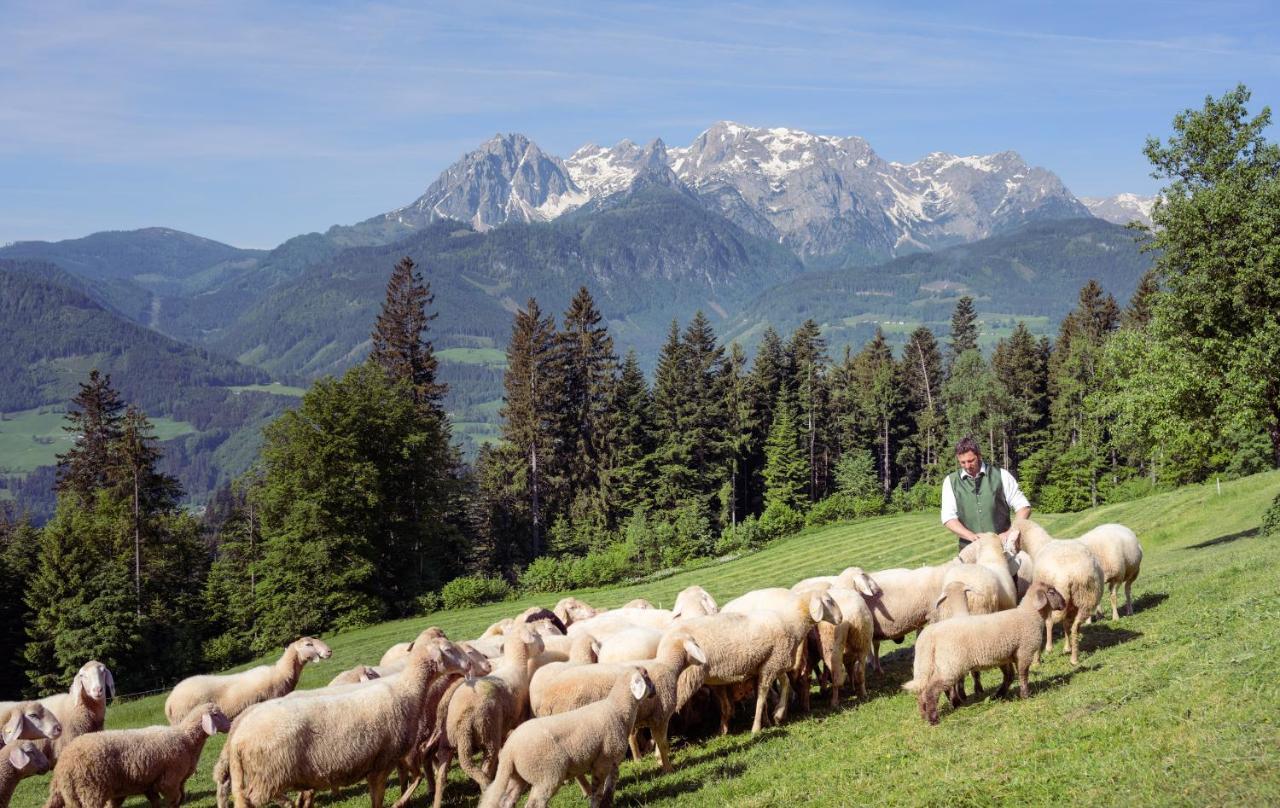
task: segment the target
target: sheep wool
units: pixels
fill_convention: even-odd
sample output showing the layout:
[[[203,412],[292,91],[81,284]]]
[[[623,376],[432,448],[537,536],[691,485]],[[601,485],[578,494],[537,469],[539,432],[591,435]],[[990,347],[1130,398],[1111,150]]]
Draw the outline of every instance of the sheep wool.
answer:
[[[0,747],[0,808],[7,808],[18,781],[26,777],[47,772],[52,764],[36,742],[29,740],[16,740]]]
[[[193,676],[178,682],[165,703],[165,712],[170,724],[177,724],[197,705],[210,701],[217,703],[224,714],[233,719],[251,705],[287,694],[295,688],[304,665],[310,661],[328,659],[332,652],[326,644],[312,637],[302,637],[287,647],[274,666],[260,666],[235,674]]]

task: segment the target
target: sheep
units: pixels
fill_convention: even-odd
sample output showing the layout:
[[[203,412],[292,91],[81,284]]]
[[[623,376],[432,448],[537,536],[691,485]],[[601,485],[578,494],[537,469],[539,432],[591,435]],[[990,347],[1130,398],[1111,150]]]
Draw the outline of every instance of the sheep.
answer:
[[[647,727],[652,733],[660,765],[665,772],[672,772],[668,728],[671,717],[682,708],[691,696],[690,678],[682,676],[687,667],[706,664],[706,655],[690,634],[679,625],[665,633],[653,657],[617,664],[604,662],[560,669],[543,684],[534,715],[538,717],[562,713],[605,698],[619,675],[637,664],[646,670],[654,683],[656,698],[643,704],[637,716],[630,743],[634,758],[639,759],[638,731]]]
[[[514,621],[517,625],[521,624],[528,625],[541,634],[545,635],[556,634],[563,635],[567,633],[567,626],[555,612],[541,607],[530,607],[516,617]]]
[[[642,598],[637,598],[625,604],[622,608],[652,609],[655,608],[654,604],[646,599]]]
[[[878,594],[879,589],[873,578],[866,573],[861,567],[848,567],[838,575],[832,576],[821,576],[804,579],[791,587],[791,591],[796,592],[812,589],[821,585],[827,585],[844,589],[854,589],[869,597]]]
[[[960,561],[969,564],[976,564],[990,571],[998,585],[998,609],[1012,609],[1018,602],[1017,589],[1006,552],[1006,540],[994,533],[980,533],[959,555]],[[1017,543],[1018,537],[1017,531],[1011,531],[1008,540],[1010,547]],[[957,579],[951,577],[948,581]]]
[[[0,808],[7,808],[18,781],[26,777],[47,772],[52,764],[36,742],[29,740],[16,740],[0,747]]]
[[[375,679],[380,678],[380,674],[375,668],[365,665],[359,665],[340,673],[331,680],[328,684],[330,686],[363,682]]]
[[[62,749],[81,734],[99,731],[104,726],[107,698],[115,696],[115,684],[110,670],[101,662],[91,660],[83,665],[73,678],[68,692],[43,697],[37,700],[47,709],[52,712],[62,728],[61,734],[55,739],[42,742],[40,746],[42,752],[51,762],[55,762]],[[20,703],[17,702],[0,702],[0,716],[6,715]]]
[[[1052,587],[1037,581],[1017,608],[984,615],[957,617],[929,625],[921,633],[917,641],[912,680],[903,684],[903,689],[917,693],[921,715],[930,724],[938,724],[937,699],[939,694],[955,685],[970,671],[996,667],[1001,668],[1004,678],[996,696],[1003,697],[1012,683],[1015,669],[1019,680],[1021,699],[1029,696],[1028,673],[1032,664],[1038,661],[1043,640],[1044,623],[1054,611],[1065,608],[1066,600]]]
[[[19,702],[7,711],[0,710],[0,745],[6,745],[17,741],[32,740],[57,739],[62,735],[62,726],[54,712],[38,701]]]
[[[450,758],[456,753],[460,767],[483,789],[491,783],[497,764],[498,752],[506,735],[527,716],[529,699],[529,658],[542,652],[543,646],[541,636],[522,626],[517,632],[506,636],[503,662],[486,677],[465,680],[453,694],[449,703],[443,737],[436,751],[437,789],[442,787]],[[476,766],[472,758],[475,751],[484,753],[484,766]]]
[[[462,670],[466,658],[449,642],[419,635],[407,666],[400,674],[357,685],[346,685],[337,693],[267,701],[245,713],[239,727],[229,737],[226,745],[235,808],[261,808],[282,797],[287,791],[337,787],[364,780],[368,783],[373,808],[382,808],[387,779],[410,752],[418,733],[425,695],[431,682],[443,672]]]
[[[553,609],[554,614],[558,617],[566,628],[579,621],[588,619],[606,611],[597,609],[574,597],[565,597],[560,600]]]
[[[786,674],[796,666],[809,630],[818,622],[838,623],[842,618],[834,601],[824,593],[812,593],[806,597],[791,596],[782,610],[754,609],[741,613],[729,610],[728,604],[719,614],[685,619],[679,626],[688,632],[707,657],[707,664],[696,667],[690,678],[690,686],[693,691],[703,684],[713,686],[730,685],[755,679],[757,692],[753,734],[762,731],[767,694],[773,681],[780,681],[783,696],[773,716],[776,723],[785,720],[791,686]],[[716,691],[721,710],[721,734],[727,734],[730,710],[726,694],[722,689]]]
[[[411,650],[412,646],[412,642],[401,642],[390,647],[381,658],[379,662],[379,666],[388,666],[400,660],[407,658]]]
[[[233,719],[251,705],[287,694],[295,688],[304,665],[310,661],[328,659],[332,653],[326,643],[311,637],[303,637],[288,646],[274,666],[262,665],[240,673],[217,675],[198,675],[182,680],[173,690],[165,702],[165,713],[171,725],[183,720],[196,705],[209,701],[217,703],[224,714]]]
[[[481,799],[481,808],[512,808],[525,789],[532,789],[525,808],[543,808],[566,779],[592,776],[590,803],[593,807],[611,804],[619,764],[627,752],[629,739],[641,703],[654,696],[655,687],[643,668],[633,667],[617,678],[606,699],[558,715],[536,718],[516,728],[500,752],[496,777]]]
[[[840,689],[851,675],[858,696],[865,701],[867,697],[865,678],[866,662],[872,651],[874,624],[865,599],[866,593],[858,589],[832,586],[824,591],[839,607],[842,619],[840,624],[818,623],[810,639],[817,640],[816,649],[827,668],[831,681],[831,707],[838,706]]]
[[[613,663],[652,657],[656,652],[664,633],[656,629],[644,627],[634,627],[614,634],[601,643],[597,661],[603,663]]]
[[[695,585],[686,588],[679,593],[671,610],[651,608],[626,608],[611,610],[586,619],[581,619],[570,625],[568,632],[570,636],[585,631],[592,634],[603,644],[609,636],[638,627],[664,631],[673,626],[679,620],[691,617],[716,614],[719,610],[715,599],[701,587]]]
[[[1045,654],[1051,652],[1053,642],[1052,629],[1055,621],[1062,619],[1065,638],[1064,650],[1069,650],[1072,665],[1078,665],[1079,629],[1084,620],[1091,615],[1101,599],[1103,580],[1101,567],[1088,546],[1078,540],[1055,540],[1039,524],[1027,519],[1017,519],[1014,524],[1018,534],[1017,540],[1027,551],[1035,565],[1034,581],[1045,583],[1058,591],[1065,601],[1065,608],[1047,617],[1045,629]]]
[[[1113,620],[1119,620],[1117,600],[1117,589],[1123,583],[1125,593],[1127,616],[1133,616],[1133,604],[1131,594],[1131,584],[1139,575],[1143,553],[1140,543],[1133,531],[1123,525],[1111,523],[1098,526],[1077,538],[1092,551],[1101,568],[1104,582],[1109,588]]]
[[[544,692],[550,683],[566,670],[585,665],[594,665],[598,660],[598,654],[601,646],[591,635],[583,633],[574,638],[572,649],[565,660],[548,663],[538,668],[531,676],[528,691],[529,704],[532,714],[538,715]]]
[[[1010,570],[1014,577],[1018,602],[1022,601],[1034,580],[1035,565],[1029,554],[1023,550],[1019,550],[1010,560]]]
[[[933,608],[928,615],[927,622],[931,624],[958,616],[968,616],[975,613],[969,609],[969,600],[976,593],[962,581],[950,581],[944,586],[942,594],[936,600]],[[954,705],[966,699],[963,676],[950,690],[950,697]],[[972,674],[974,679],[974,694],[982,693],[980,671],[974,670]]]
[[[201,751],[210,736],[230,729],[230,721],[214,702],[207,702],[194,708],[176,725],[127,730],[102,731],[79,737],[63,751],[53,775],[45,808],[117,805],[127,796],[145,794],[155,807],[163,796],[170,808],[177,808],[185,798],[184,785],[196,769]]]

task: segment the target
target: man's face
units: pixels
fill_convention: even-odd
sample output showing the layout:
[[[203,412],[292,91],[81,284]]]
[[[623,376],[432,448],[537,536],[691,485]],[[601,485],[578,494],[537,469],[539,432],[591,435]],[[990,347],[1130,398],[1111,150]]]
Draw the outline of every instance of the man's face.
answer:
[[[974,452],[970,451],[958,455],[957,459],[963,471],[970,476],[976,476],[979,470],[981,463],[981,456]]]

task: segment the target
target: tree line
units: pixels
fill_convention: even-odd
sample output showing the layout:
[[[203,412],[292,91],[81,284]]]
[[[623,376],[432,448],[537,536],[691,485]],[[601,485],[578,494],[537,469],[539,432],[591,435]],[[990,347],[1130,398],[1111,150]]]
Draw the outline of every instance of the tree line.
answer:
[[[830,355],[818,324],[808,320],[787,336],[766,330],[754,357],[719,341],[705,315],[670,325],[651,380],[633,352],[620,357],[589,291],[581,289],[558,321],[531,299],[515,314],[508,346],[501,441],[485,447],[471,466],[463,465],[440,402],[445,393],[428,333],[433,312],[430,286],[407,257],[393,268],[367,362],[316,383],[297,407],[270,422],[256,468],[212,498],[201,521],[177,508],[180,486],[162,471],[145,413],[124,404],[105,376],[92,372],[67,415],[75,446],[59,458],[56,515],[40,530],[10,513],[0,520],[0,576],[24,582],[23,595],[0,605],[7,658],[0,661],[0,685],[7,691],[52,691],[89,656],[105,661],[133,691],[166,686],[186,672],[224,665],[279,647],[300,634],[325,632],[500,597],[514,587],[534,592],[609,583],[706,557],[743,552],[807,525],[937,505],[940,478],[954,467],[952,448],[961,435],[978,438],[988,459],[1015,472],[1039,511],[1077,510],[1223,474],[1245,474],[1280,466],[1280,290],[1276,285],[1280,150],[1261,137],[1270,111],[1248,118],[1243,87],[1176,117],[1173,136],[1145,150],[1168,185],[1143,238],[1154,264],[1124,308],[1095,281],[1086,283],[1052,341],[1019,324],[984,357],[976,300],[959,298],[946,336],[918,327],[896,354],[879,332],[859,350]]]

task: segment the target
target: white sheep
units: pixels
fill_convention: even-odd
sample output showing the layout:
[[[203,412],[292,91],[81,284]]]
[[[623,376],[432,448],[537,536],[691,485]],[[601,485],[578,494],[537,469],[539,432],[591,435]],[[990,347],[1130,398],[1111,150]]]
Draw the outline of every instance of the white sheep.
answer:
[[[993,579],[998,585],[998,609],[1012,609],[1018,602],[1017,588],[1013,574],[1010,570],[1010,558],[1006,550],[1006,540],[994,533],[979,533],[976,539],[967,546],[959,555],[959,560],[964,563],[978,565],[990,571]],[[1015,531],[1011,531],[1007,540],[1010,546],[1015,546],[1018,538]],[[957,579],[948,577],[948,581]],[[972,586],[972,581],[965,581]]]
[[[1124,525],[1110,523],[1096,527],[1082,535],[1078,539],[1092,551],[1101,568],[1104,582],[1109,588],[1113,620],[1119,620],[1117,592],[1119,586],[1124,585],[1127,616],[1133,616],[1133,605],[1130,586],[1139,575],[1143,554],[1140,543],[1135,533]]]
[[[633,627],[610,635],[600,645],[598,661],[602,663],[613,663],[650,658],[655,654],[664,634],[662,630],[646,627]]]
[[[858,696],[866,701],[866,663],[873,650],[874,624],[866,599],[866,593],[858,589],[834,586],[825,590],[839,608],[842,618],[840,624],[819,623],[814,627],[820,653],[831,678],[831,706],[838,706],[840,690],[851,677]]]
[[[39,701],[18,702],[6,710],[0,706],[0,745],[5,745],[22,740],[33,740],[58,739],[62,733],[62,726],[54,713]]]
[[[40,748],[50,761],[56,762],[61,750],[79,735],[99,731],[104,727],[107,699],[115,696],[115,683],[110,670],[101,662],[91,660],[82,666],[73,678],[68,692],[55,694],[37,699],[45,708],[53,713],[62,728],[61,734],[55,739],[42,742]],[[19,702],[0,702],[0,715],[6,715]]]
[[[1052,627],[1057,620],[1062,619],[1065,635],[1065,649],[1069,651],[1072,664],[1078,664],[1079,626],[1092,614],[1101,599],[1103,580],[1101,567],[1088,546],[1078,540],[1061,540],[1052,538],[1039,524],[1027,519],[1019,519],[1014,522],[1020,544],[1032,558],[1035,568],[1035,581],[1044,583],[1058,591],[1065,601],[1065,606],[1048,617],[1045,626],[1045,653],[1050,653],[1053,644]]]
[[[859,567],[848,567],[839,574],[831,576],[819,576],[805,579],[790,587],[793,592],[812,589],[822,585],[827,585],[844,589],[854,589],[869,597],[878,593],[878,586],[872,577]]]
[[[96,732],[79,737],[64,750],[56,766],[45,808],[118,805],[128,796],[146,794],[155,806],[162,797],[170,808],[177,808],[185,798],[184,785],[197,768],[201,752],[208,737],[230,728],[230,720],[212,701],[194,708],[176,725]]]
[[[3,745],[0,749],[0,808],[7,808],[18,781],[24,778],[48,771],[52,764],[35,741],[20,739]]]
[[[645,598],[636,598],[623,605],[623,608],[634,608],[649,609],[656,608],[654,604]]]
[[[558,602],[552,611],[561,621],[566,628],[571,627],[573,623],[588,619],[604,612],[605,610],[597,609],[574,597],[565,597]]]
[[[342,672],[335,676],[328,684],[329,686],[358,683],[380,678],[379,672],[373,667],[365,665],[359,665]]]
[[[1035,565],[1030,555],[1025,550],[1019,550],[1010,560],[1010,570],[1014,578],[1019,603],[1024,598],[1034,580]]]
[[[1065,599],[1053,588],[1037,582],[1017,608],[984,615],[954,617],[927,626],[917,638],[912,680],[904,684],[903,688],[917,694],[919,709],[924,719],[931,724],[938,724],[937,699],[941,693],[952,688],[971,671],[999,667],[1005,677],[996,695],[1005,696],[1017,670],[1021,698],[1029,697],[1028,670],[1038,659],[1043,640],[1044,624],[1054,610],[1065,607]]]
[[[550,662],[538,668],[532,675],[529,683],[528,694],[531,713],[535,715],[545,714],[540,711],[544,693],[549,684],[557,679],[562,672],[579,666],[592,665],[598,662],[598,655],[601,645],[589,634],[583,633],[573,638],[573,647],[565,660]]]
[[[879,649],[881,641],[890,638],[900,643],[906,635],[923,627],[936,597],[942,590],[948,567],[943,566],[926,566],[914,569],[895,568],[878,571],[870,574],[880,591],[865,599],[872,615],[874,627],[873,644],[873,662],[878,672],[882,672]]]
[[[506,635],[503,660],[489,675],[476,679],[466,679],[453,694],[449,702],[444,736],[436,750],[437,765],[442,759],[447,772],[447,757],[455,751],[460,767],[483,789],[489,785],[496,769],[499,750],[506,735],[527,717],[529,698],[529,659],[543,651],[542,637],[525,627]],[[477,750],[484,755],[484,764],[478,767],[472,759]]]
[[[544,808],[565,780],[592,775],[591,808],[611,804],[619,764],[626,754],[640,704],[654,694],[653,684],[642,668],[633,668],[617,679],[607,698],[562,714],[533,719],[516,728],[501,750],[496,777],[482,797],[481,808],[512,808],[526,789],[531,789],[526,808]]]
[[[295,688],[305,664],[314,660],[328,659],[332,653],[326,643],[311,637],[303,637],[288,646],[275,664],[259,666],[239,673],[216,675],[196,675],[183,680],[175,687],[165,702],[165,713],[171,725],[184,719],[196,705],[211,701],[217,703],[224,714],[233,719],[251,705],[287,694]]]
[[[381,658],[378,664],[380,666],[387,666],[407,658],[412,648],[412,642],[399,642],[388,648]]]
[[[790,610],[752,609],[742,613],[729,611],[728,604],[719,614],[682,620],[680,627],[688,631],[707,657],[707,664],[692,669],[691,686],[695,691],[701,684],[717,687],[754,680],[757,692],[755,715],[752,732],[757,734],[763,727],[764,709],[770,687],[777,680],[782,688],[781,700],[773,716],[776,723],[785,719],[790,695],[790,682],[787,674],[797,666],[809,631],[818,622],[838,623],[841,619],[838,606],[824,593],[813,593],[806,597],[791,597],[784,609]],[[721,709],[721,733],[727,733],[731,707],[723,688],[715,690]]]
[[[337,787],[364,780],[368,783],[373,808],[381,808],[388,777],[412,751],[423,715],[423,702],[431,682],[443,672],[462,670],[466,658],[447,642],[420,636],[402,673],[356,685],[345,685],[343,691],[330,694],[268,701],[247,712],[226,743],[235,808],[261,808],[281,798],[289,791]]]

